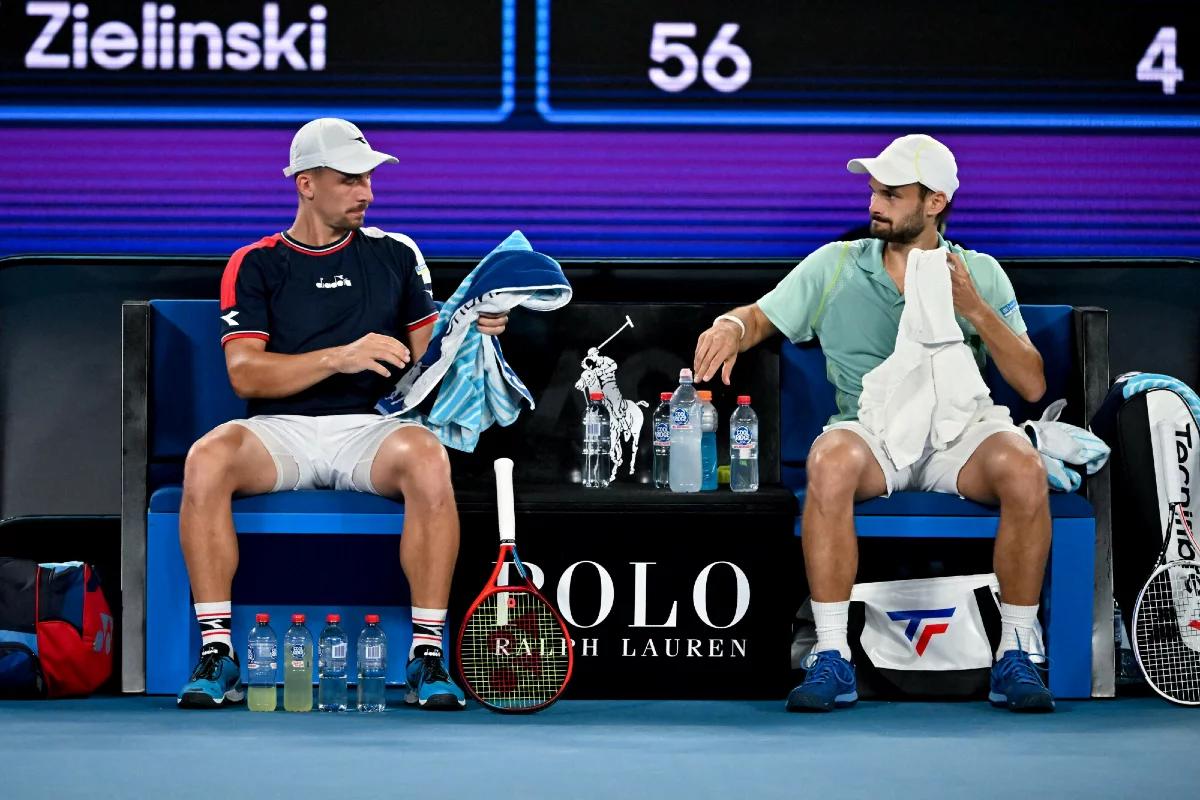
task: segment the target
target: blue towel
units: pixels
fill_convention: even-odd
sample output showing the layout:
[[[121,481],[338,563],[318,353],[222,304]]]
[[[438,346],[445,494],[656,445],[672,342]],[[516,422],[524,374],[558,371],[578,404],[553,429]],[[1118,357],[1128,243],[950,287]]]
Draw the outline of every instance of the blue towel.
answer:
[[[506,312],[518,306],[538,311],[551,311],[569,303],[573,292],[557,261],[534,250],[520,231],[515,231],[476,266],[441,309],[426,353],[400,380],[394,391],[375,406],[382,415],[415,420],[436,434],[445,446],[473,453],[481,433],[493,424],[509,426],[518,418],[522,402],[535,406],[531,393],[505,360],[497,337],[481,335],[475,324],[480,313]],[[435,388],[439,388],[432,409],[425,415],[416,408]]]
[[[1077,471],[1065,467],[1067,463],[1084,467],[1088,475],[1093,475],[1107,463],[1111,448],[1089,430],[1058,421],[1059,416],[1067,404],[1066,400],[1061,399],[1049,404],[1038,421],[1027,421],[1021,425],[1033,441],[1042,458],[1050,487],[1058,491],[1067,492],[1077,491],[1082,484],[1082,478]]]

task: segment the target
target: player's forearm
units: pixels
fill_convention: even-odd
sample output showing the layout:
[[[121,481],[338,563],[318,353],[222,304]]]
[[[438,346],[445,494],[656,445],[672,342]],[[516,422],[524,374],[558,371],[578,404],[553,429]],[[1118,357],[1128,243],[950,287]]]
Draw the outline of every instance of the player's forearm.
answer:
[[[979,333],[998,369],[1006,381],[1028,402],[1037,402],[1045,393],[1046,387],[1043,361],[1037,349],[1015,334],[991,307],[987,307],[968,317]]]
[[[739,307],[727,313],[736,317],[742,321],[745,326],[745,335],[740,339],[738,353],[745,352],[768,338],[775,333],[775,328],[770,324],[765,315],[755,304]]]
[[[287,397],[298,393],[337,373],[334,367],[334,357],[338,348],[328,348],[307,353],[291,355],[267,352],[240,353],[227,364],[230,380],[236,394],[243,399],[266,399]]]

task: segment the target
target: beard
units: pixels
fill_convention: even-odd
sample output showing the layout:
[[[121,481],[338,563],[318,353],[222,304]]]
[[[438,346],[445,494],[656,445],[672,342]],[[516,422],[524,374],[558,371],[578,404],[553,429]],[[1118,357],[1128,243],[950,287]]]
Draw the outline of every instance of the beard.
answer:
[[[358,209],[359,213],[350,212],[344,215],[337,227],[344,230],[357,230],[362,228],[365,223],[365,214],[366,208]]]
[[[870,232],[873,237],[890,243],[903,244],[911,244],[924,232],[925,222],[923,213],[918,209],[916,212],[898,222],[884,222],[874,219],[870,220]]]

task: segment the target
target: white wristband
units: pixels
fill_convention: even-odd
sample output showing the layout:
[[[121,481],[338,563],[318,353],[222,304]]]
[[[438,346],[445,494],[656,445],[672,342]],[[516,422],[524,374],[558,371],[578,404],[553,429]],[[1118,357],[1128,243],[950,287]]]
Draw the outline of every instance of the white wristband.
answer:
[[[745,338],[746,327],[743,321],[735,315],[729,314],[724,314],[717,317],[713,320],[713,325],[715,325],[722,320],[727,320],[736,324],[740,330],[739,341]]]

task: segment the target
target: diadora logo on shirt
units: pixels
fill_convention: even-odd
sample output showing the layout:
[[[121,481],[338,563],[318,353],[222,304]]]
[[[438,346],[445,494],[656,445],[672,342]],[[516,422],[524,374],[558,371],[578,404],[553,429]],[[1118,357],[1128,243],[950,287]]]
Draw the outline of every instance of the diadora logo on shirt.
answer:
[[[946,632],[949,626],[948,622],[933,623],[928,621],[934,619],[947,619],[953,616],[956,607],[940,609],[908,610],[887,612],[889,618],[894,621],[902,621],[907,622],[904,633],[907,639],[914,644],[914,648],[918,656],[922,656],[933,636]]]
[[[232,310],[220,318],[230,326],[238,326],[241,324],[235,320],[235,316],[240,312],[236,310]]]
[[[317,288],[328,289],[333,289],[343,287],[348,287],[352,286],[351,280],[346,278],[342,275],[334,275],[330,281],[326,282],[323,277],[319,278],[315,285]]]

